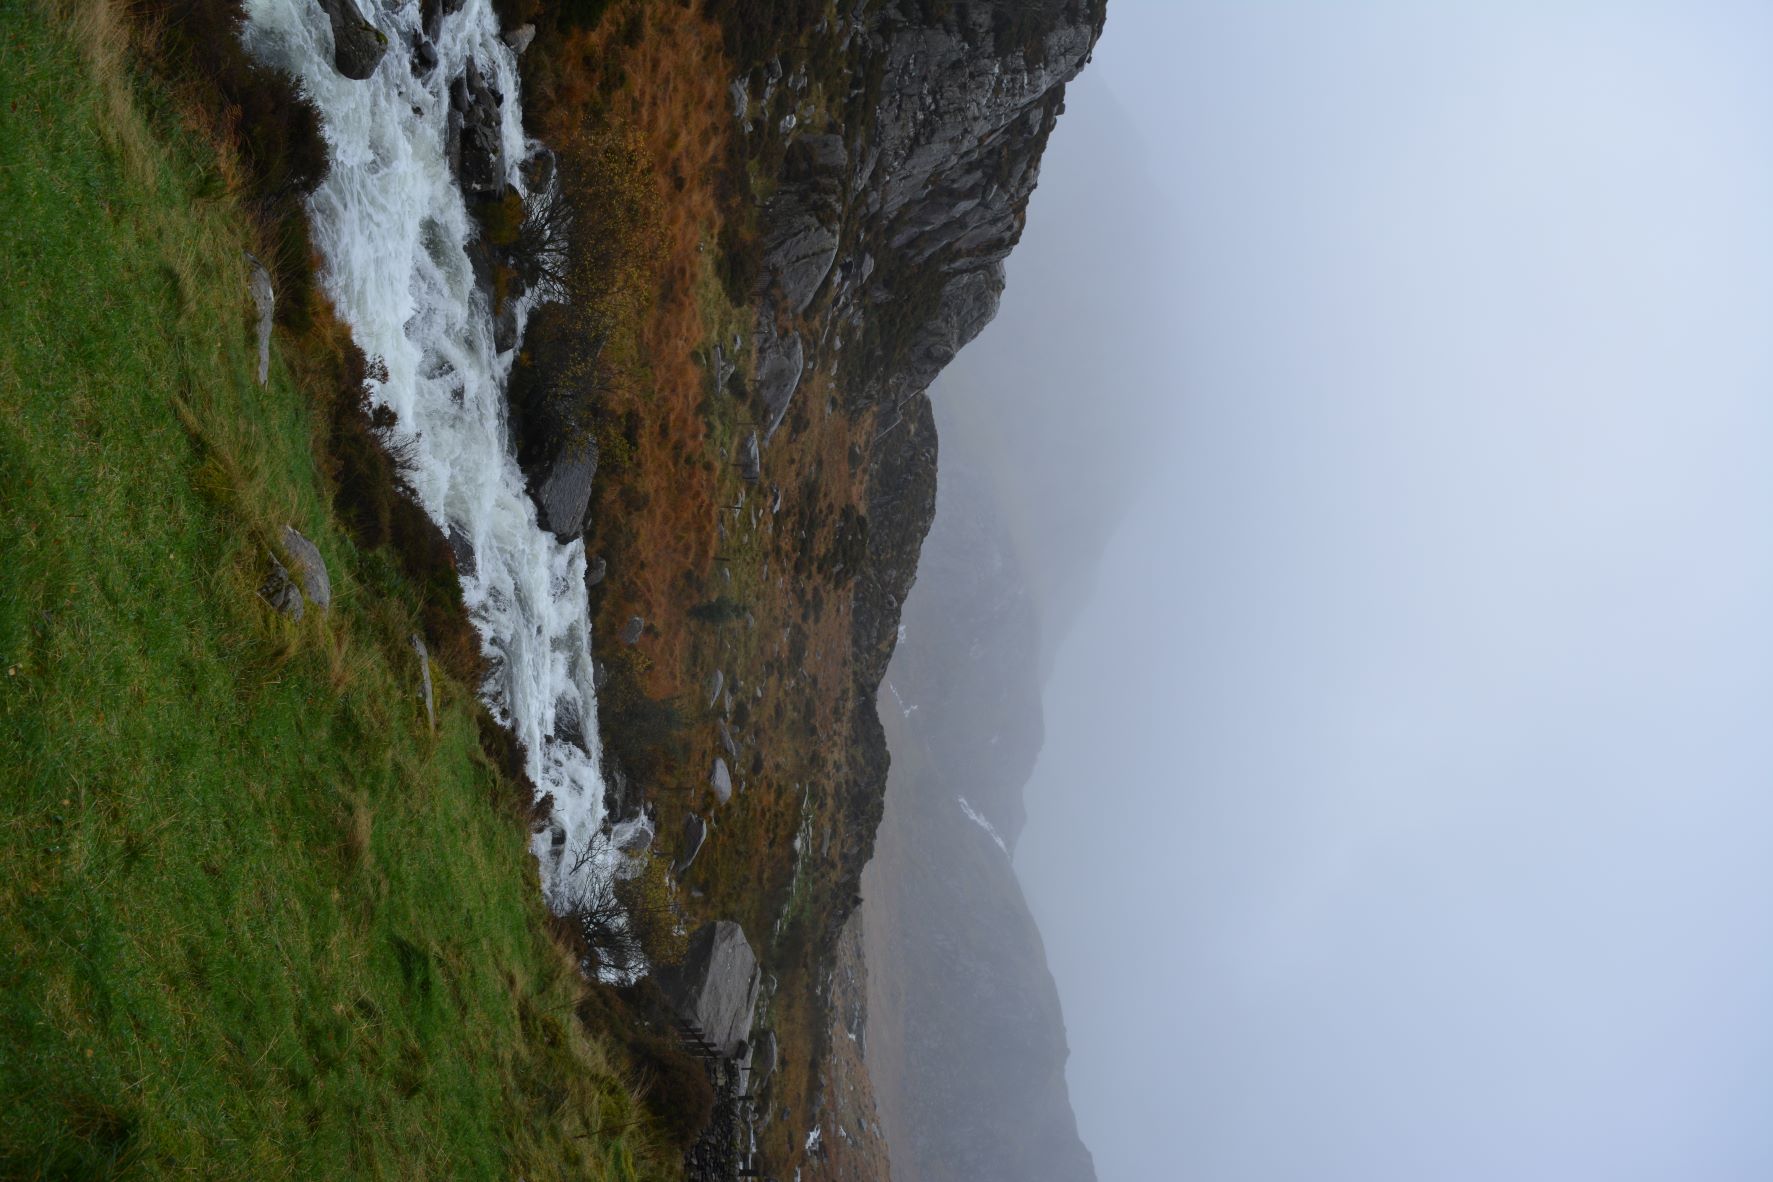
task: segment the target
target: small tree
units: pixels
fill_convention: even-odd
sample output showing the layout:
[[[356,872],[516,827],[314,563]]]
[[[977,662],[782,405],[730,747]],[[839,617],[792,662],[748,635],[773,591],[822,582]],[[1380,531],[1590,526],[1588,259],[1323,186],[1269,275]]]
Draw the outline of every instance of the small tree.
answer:
[[[587,842],[561,871],[569,885],[562,917],[581,946],[582,968],[593,978],[619,983],[633,981],[657,966],[682,960],[687,944],[666,865],[648,854],[630,855],[613,848],[608,835],[600,833]]]

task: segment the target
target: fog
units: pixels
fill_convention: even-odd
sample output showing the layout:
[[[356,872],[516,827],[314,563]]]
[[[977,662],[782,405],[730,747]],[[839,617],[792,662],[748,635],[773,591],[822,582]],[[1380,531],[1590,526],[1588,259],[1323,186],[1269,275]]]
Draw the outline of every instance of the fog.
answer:
[[[1773,921],[1773,528],[1773,233],[1773,19],[1751,5],[1180,4],[1112,0],[1106,34],[1051,143],[1001,315],[936,389],[945,446],[998,472],[1048,636],[1045,731],[1015,862],[1042,930],[1069,1028],[1071,1097],[1101,1178],[1107,1180],[1758,1179],[1773,1177]]]

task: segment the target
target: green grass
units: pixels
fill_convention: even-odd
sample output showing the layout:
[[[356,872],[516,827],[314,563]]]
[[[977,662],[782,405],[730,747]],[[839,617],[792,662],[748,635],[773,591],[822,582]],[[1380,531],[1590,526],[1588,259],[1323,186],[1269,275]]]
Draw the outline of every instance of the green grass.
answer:
[[[129,80],[116,26],[96,6],[53,20],[33,5],[0,0],[0,598],[0,1177],[634,1177],[648,1154],[630,1130],[640,1112],[616,1068],[572,1016],[580,984],[548,934],[512,790],[481,751],[470,689],[443,676],[437,734],[425,725],[408,634],[417,629],[416,596],[384,553],[359,553],[334,521],[316,468],[313,399],[279,357],[268,389],[256,387],[243,258],[251,231],[205,145],[144,82]],[[335,607],[293,626],[254,595],[283,522],[315,538],[332,567]]]

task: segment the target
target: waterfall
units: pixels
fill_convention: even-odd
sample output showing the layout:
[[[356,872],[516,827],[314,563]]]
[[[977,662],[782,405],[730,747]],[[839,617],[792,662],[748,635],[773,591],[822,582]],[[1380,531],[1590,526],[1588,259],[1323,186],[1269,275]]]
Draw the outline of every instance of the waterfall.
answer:
[[[316,0],[247,0],[243,39],[254,58],[290,73],[319,110],[332,167],[308,205],[323,287],[366,357],[382,360],[370,382],[371,401],[396,413],[393,443],[411,460],[410,481],[418,502],[458,548],[462,592],[490,671],[480,691],[487,707],[518,736],[538,792],[552,798],[552,822],[531,838],[551,903],[563,898],[562,856],[586,848],[603,823],[603,787],[595,713],[583,542],[560,543],[541,525],[508,441],[504,394],[515,351],[496,348],[492,307],[476,279],[466,247],[477,232],[446,156],[451,84],[472,63],[505,99],[499,113],[508,183],[524,191],[519,165],[538,147],[523,136],[515,55],[501,40],[489,0],[465,0],[460,10],[443,16],[435,43],[438,64],[421,78],[409,66],[409,47],[423,36],[418,2],[384,5],[367,14],[389,39],[389,50],[367,81],[345,79],[334,67],[331,22]],[[518,338],[529,309],[517,308]]]

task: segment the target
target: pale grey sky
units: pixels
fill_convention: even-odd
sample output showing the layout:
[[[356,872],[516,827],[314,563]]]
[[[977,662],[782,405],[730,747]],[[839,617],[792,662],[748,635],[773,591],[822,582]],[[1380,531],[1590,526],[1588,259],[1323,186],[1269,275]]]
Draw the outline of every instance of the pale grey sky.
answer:
[[[1045,936],[1070,1027],[1072,1097],[1103,1182],[1419,1182],[1423,1180],[1755,1182],[1773,1177],[1773,223],[1773,7],[1744,4],[1169,3],[1111,0],[1106,36],[1049,149],[1045,176],[1091,161],[1090,137],[1126,134],[1102,89],[1130,116],[1167,206],[1157,324],[1119,346],[1163,358],[1159,381],[1077,391],[1078,408],[1130,399],[1158,446],[1046,688],[1046,737],[1016,863]],[[994,334],[1026,333],[1016,294],[1066,220],[1046,217],[1042,187]],[[1122,185],[1102,176],[1097,216],[1116,218]]]

